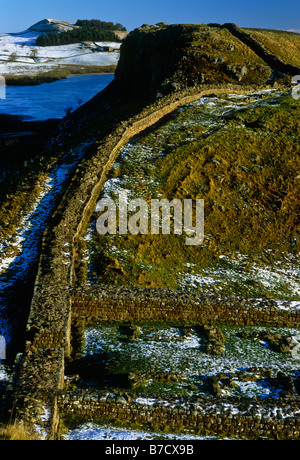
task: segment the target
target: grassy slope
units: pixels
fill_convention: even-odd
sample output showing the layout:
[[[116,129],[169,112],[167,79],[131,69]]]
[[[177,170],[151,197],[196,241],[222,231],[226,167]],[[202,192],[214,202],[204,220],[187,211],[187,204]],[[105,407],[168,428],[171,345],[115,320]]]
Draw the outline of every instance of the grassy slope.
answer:
[[[293,298],[296,293],[279,280],[278,285],[268,289],[261,282],[254,267],[279,267],[289,262],[295,265],[299,248],[299,205],[300,201],[299,160],[299,105],[286,93],[275,98],[268,96],[266,104],[256,98],[245,100],[238,110],[225,109],[233,102],[229,100],[217,103],[215,115],[202,105],[195,104],[178,112],[168,123],[140,138],[118,160],[111,172],[111,179],[118,179],[117,186],[131,190],[132,196],[143,196],[146,200],[158,196],[169,198],[205,198],[205,240],[202,246],[186,247],[184,238],[173,235],[149,235],[101,236],[92,230],[92,244],[88,246],[91,253],[91,280],[112,283],[133,283],[147,286],[178,287],[176,275],[188,271],[190,275],[197,274],[205,278],[210,272],[218,283],[221,289],[247,296],[266,295]],[[114,187],[112,197],[117,198],[118,189]],[[224,282],[219,282],[223,275]]]
[[[189,26],[185,25],[185,32],[188,36],[185,52],[189,59],[179,63],[177,72],[185,75],[189,84],[198,79],[201,72],[204,76],[205,82],[210,83],[228,83],[237,80],[228,71],[227,66],[247,66],[247,73],[240,80],[241,84],[264,84],[270,76],[270,69],[261,58],[260,58],[246,45],[236,38],[227,30],[220,27],[203,25]],[[221,58],[224,62],[214,63],[211,58]]]
[[[291,32],[277,30],[257,29],[241,29],[249,33],[259,42],[270,52],[274,54],[287,63],[292,65],[299,66],[300,64],[300,34]]]
[[[215,27],[203,26],[193,33],[193,37],[192,46],[197,46],[202,45],[202,50],[206,53],[213,57],[223,56],[228,64],[233,65],[242,65],[247,61],[253,64],[265,64],[249,47],[236,38],[226,29]]]

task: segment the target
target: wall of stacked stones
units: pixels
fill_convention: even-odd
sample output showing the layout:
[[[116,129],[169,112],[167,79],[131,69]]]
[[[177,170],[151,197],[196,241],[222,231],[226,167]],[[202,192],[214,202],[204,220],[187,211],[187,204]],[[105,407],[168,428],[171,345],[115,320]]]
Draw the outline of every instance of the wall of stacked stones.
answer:
[[[61,414],[65,416],[78,417],[82,419],[99,419],[103,422],[109,422],[117,425],[125,422],[131,425],[156,430],[181,433],[185,432],[196,433],[200,435],[217,435],[251,439],[257,438],[297,439],[300,433],[299,401],[289,402],[285,404],[281,402],[258,402],[254,400],[246,400],[230,398],[217,398],[204,396],[192,399],[183,399],[152,397],[148,403],[146,398],[121,394],[100,392],[88,393],[82,391],[73,393],[69,392],[58,396],[58,406]]]
[[[248,46],[266,63],[273,69],[274,69],[285,74],[296,75],[300,73],[300,68],[292,65],[285,62],[277,56],[270,52],[258,41],[249,33],[239,28],[236,24],[230,23],[225,23],[222,27],[226,28],[229,32]]]
[[[95,287],[85,286],[76,290],[73,295],[72,306],[72,313],[73,321],[88,324],[100,322],[145,321],[172,322],[191,324],[224,323],[235,325],[273,325],[300,328],[300,311],[289,309],[289,302],[283,302],[280,309],[273,299],[256,301],[223,296],[199,294],[191,292],[185,292],[160,289],[151,289],[135,287],[121,287],[103,286]]]

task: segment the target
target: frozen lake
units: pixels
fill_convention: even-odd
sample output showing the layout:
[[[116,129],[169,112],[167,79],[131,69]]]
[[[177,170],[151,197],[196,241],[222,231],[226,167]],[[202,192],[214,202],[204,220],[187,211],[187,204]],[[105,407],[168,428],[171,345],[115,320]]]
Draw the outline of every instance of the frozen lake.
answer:
[[[114,74],[90,74],[86,75],[74,75],[70,76],[65,79],[39,85],[35,86],[6,86],[6,99],[0,99],[0,114],[19,115],[30,117],[36,120],[45,120],[51,118],[63,118],[66,114],[67,109],[72,108],[72,111],[93,97],[99,92],[103,90],[114,78]]]

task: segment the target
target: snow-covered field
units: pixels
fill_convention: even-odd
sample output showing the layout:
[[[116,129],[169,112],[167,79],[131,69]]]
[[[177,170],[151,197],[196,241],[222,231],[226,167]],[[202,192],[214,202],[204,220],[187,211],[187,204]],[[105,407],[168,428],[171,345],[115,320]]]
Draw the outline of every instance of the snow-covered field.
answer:
[[[34,44],[39,34],[33,31],[28,31],[20,34],[0,34],[0,75],[24,75],[50,71],[63,66],[73,65],[94,66],[104,66],[117,65],[119,58],[120,43],[110,42],[82,43],[58,46],[41,47]],[[102,47],[109,47],[115,50],[110,52],[104,51],[100,51]]]

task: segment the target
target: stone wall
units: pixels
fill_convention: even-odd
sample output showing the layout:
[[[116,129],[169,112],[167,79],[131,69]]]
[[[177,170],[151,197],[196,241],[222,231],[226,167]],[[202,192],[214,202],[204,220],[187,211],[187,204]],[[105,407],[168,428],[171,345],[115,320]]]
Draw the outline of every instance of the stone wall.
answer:
[[[292,309],[289,301],[281,303],[280,308],[275,300],[269,299],[262,300],[240,299],[236,297],[213,295],[164,289],[153,289],[136,287],[92,286],[83,286],[72,290],[72,317],[74,322],[82,322],[86,324],[99,322],[146,321],[174,322],[191,324],[226,323],[236,325],[273,325],[300,328],[300,311]]]
[[[280,72],[289,74],[296,75],[300,73],[300,68],[287,63],[270,52],[258,41],[249,33],[239,28],[236,24],[232,23],[225,23],[222,27],[226,28],[229,32],[248,46],[262,59],[272,68]]]
[[[43,237],[42,247],[40,260],[26,333],[26,350],[51,347],[64,348],[66,355],[70,353],[71,304],[71,293],[69,289],[76,281],[76,274],[74,270],[74,262],[76,258],[77,242],[92,212],[109,170],[120,150],[131,138],[157,122],[180,106],[190,103],[205,95],[213,93],[218,94],[236,92],[241,93],[250,92],[254,89],[237,87],[230,85],[225,88],[221,86],[189,90],[163,99],[147,107],[137,115],[123,120],[113,132],[97,142],[90,148],[88,153],[78,166],[68,188],[51,220]]]
[[[98,392],[75,392],[61,393],[58,397],[58,405],[62,415],[90,419],[99,419],[104,423],[110,422],[117,425],[125,421],[129,424],[155,431],[162,431],[182,433],[186,432],[212,436],[226,436],[250,439],[264,438],[287,439],[299,439],[300,431],[299,400],[286,403],[279,401],[259,402],[255,399],[217,398],[205,396],[192,398],[174,398],[157,396],[148,398],[141,396],[116,393]]]

